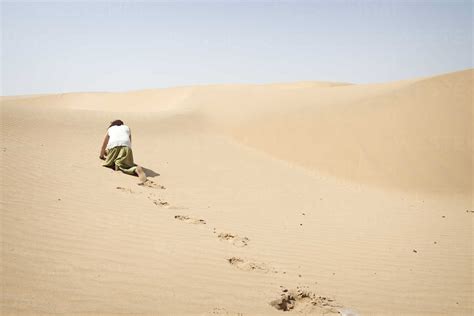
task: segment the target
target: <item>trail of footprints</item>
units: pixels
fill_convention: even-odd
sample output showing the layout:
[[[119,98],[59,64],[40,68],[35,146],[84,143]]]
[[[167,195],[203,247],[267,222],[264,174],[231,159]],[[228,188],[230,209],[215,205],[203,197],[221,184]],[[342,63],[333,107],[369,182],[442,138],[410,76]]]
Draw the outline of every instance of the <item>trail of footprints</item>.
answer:
[[[227,241],[236,247],[244,247],[248,245],[249,241],[249,237],[242,237],[235,234],[222,232],[217,235],[219,240]],[[155,193],[148,193],[147,198],[155,205],[169,209],[178,210],[182,210],[187,208],[181,207],[171,206],[168,202],[160,198],[156,198]],[[185,223],[203,225],[207,224],[204,219],[196,218],[180,214],[174,216],[175,219]],[[144,184],[138,184],[145,187],[159,189],[165,189],[165,187],[157,184],[151,180],[147,180]],[[126,193],[135,194],[140,193],[128,188],[117,186],[116,189]],[[216,233],[215,228],[214,229],[214,233]]]
[[[357,316],[352,311],[341,309],[342,306],[338,305],[334,299],[322,296],[318,296],[307,288],[303,287],[298,287],[289,290],[281,285],[281,290],[280,297],[268,303],[276,309],[284,312],[292,311],[306,313],[310,313],[314,311],[321,312],[329,315],[333,314],[338,315],[352,315]],[[244,271],[250,271],[262,273],[280,273],[275,268],[264,263],[249,259],[234,256],[226,259],[227,262],[236,269]],[[213,228],[213,232],[220,241],[228,242],[234,246],[240,248],[248,246],[250,239],[247,237],[238,235],[233,233],[223,232],[217,233],[216,228]],[[171,206],[168,202],[156,197],[154,193],[149,193],[147,197],[154,205],[168,209],[181,210],[187,208]],[[196,218],[181,214],[177,214],[173,218],[184,223],[198,225],[207,225],[205,219]],[[165,187],[150,180],[148,180],[141,186],[154,189],[165,189]],[[134,194],[139,193],[127,188],[117,186],[116,189],[126,193]],[[283,270],[282,274],[287,274]],[[217,311],[213,310],[213,314]]]

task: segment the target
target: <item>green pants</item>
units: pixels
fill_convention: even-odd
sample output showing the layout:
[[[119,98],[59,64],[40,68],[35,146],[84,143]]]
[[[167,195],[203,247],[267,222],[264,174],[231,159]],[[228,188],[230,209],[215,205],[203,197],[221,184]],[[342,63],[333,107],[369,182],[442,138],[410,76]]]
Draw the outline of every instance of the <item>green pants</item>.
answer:
[[[102,166],[113,168],[117,171],[120,170],[125,173],[132,175],[136,175],[135,171],[137,166],[133,160],[133,156],[132,149],[126,146],[118,146],[108,149],[106,152],[107,154],[105,162]]]

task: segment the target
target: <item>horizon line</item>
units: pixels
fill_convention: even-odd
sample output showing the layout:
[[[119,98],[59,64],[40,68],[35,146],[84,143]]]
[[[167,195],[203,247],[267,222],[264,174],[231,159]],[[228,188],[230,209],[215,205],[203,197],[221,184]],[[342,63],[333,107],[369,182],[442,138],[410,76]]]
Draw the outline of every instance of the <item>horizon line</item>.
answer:
[[[0,98],[13,97],[34,97],[58,95],[69,94],[80,94],[99,93],[103,94],[122,93],[130,93],[154,90],[164,90],[169,89],[214,86],[258,86],[285,84],[287,85],[301,83],[315,83],[336,84],[337,86],[356,85],[369,85],[386,84],[407,81],[416,81],[423,80],[466,71],[474,70],[472,66],[470,68],[434,74],[434,75],[423,76],[411,78],[378,82],[354,83],[352,82],[336,81],[308,80],[289,81],[267,82],[244,82],[238,83],[234,82],[222,83],[202,83],[182,85],[149,88],[115,91],[102,91],[98,90],[94,91],[79,91],[57,92],[50,92],[30,94],[10,95],[0,95]]]

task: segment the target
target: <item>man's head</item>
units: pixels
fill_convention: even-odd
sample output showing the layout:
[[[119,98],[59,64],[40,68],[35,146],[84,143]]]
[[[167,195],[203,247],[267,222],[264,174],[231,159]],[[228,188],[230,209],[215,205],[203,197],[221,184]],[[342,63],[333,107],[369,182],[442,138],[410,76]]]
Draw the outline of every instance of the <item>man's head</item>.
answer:
[[[122,120],[115,120],[113,121],[112,121],[109,127],[114,126],[120,126],[124,124]]]

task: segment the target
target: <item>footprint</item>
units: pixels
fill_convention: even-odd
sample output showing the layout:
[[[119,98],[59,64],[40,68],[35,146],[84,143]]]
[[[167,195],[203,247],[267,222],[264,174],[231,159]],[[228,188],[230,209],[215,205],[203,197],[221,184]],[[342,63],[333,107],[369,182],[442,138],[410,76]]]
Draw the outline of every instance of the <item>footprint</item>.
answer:
[[[155,199],[148,197],[154,204],[167,209],[172,210],[187,210],[190,208],[178,206],[173,206],[171,205],[166,201],[159,199]]]
[[[118,186],[115,188],[123,192],[134,193],[136,192],[131,190],[131,189]]]
[[[233,257],[226,259],[229,263],[230,264],[239,269],[245,271],[254,271],[266,273],[267,273],[274,269],[272,269],[267,265],[263,263],[254,262],[252,261],[248,261],[239,257]]]
[[[217,237],[221,240],[224,240],[231,241],[234,246],[239,247],[243,247],[247,246],[249,241],[250,241],[249,238],[245,237],[240,237],[240,236],[229,233],[219,233]]]
[[[206,224],[205,220],[201,219],[191,218],[187,216],[183,215],[175,215],[174,218],[184,222],[186,223],[195,224]]]
[[[151,188],[166,189],[163,185],[160,185],[151,180],[147,179],[144,183],[138,183],[138,185]]]
[[[304,287],[296,287],[296,289],[289,290],[281,286],[282,292],[279,299],[273,300],[269,304],[278,310],[285,311],[294,311],[306,313],[318,310],[324,314],[329,314],[340,315],[339,308],[342,307],[335,303],[334,299],[323,296],[318,296],[306,288]]]
[[[150,201],[152,201],[155,205],[163,207],[169,207],[169,203],[168,202],[163,200],[159,198],[155,199],[156,195],[153,193],[149,193],[147,197]]]
[[[169,206],[169,203],[160,199],[156,200],[153,199],[152,201],[155,205],[162,206]]]

